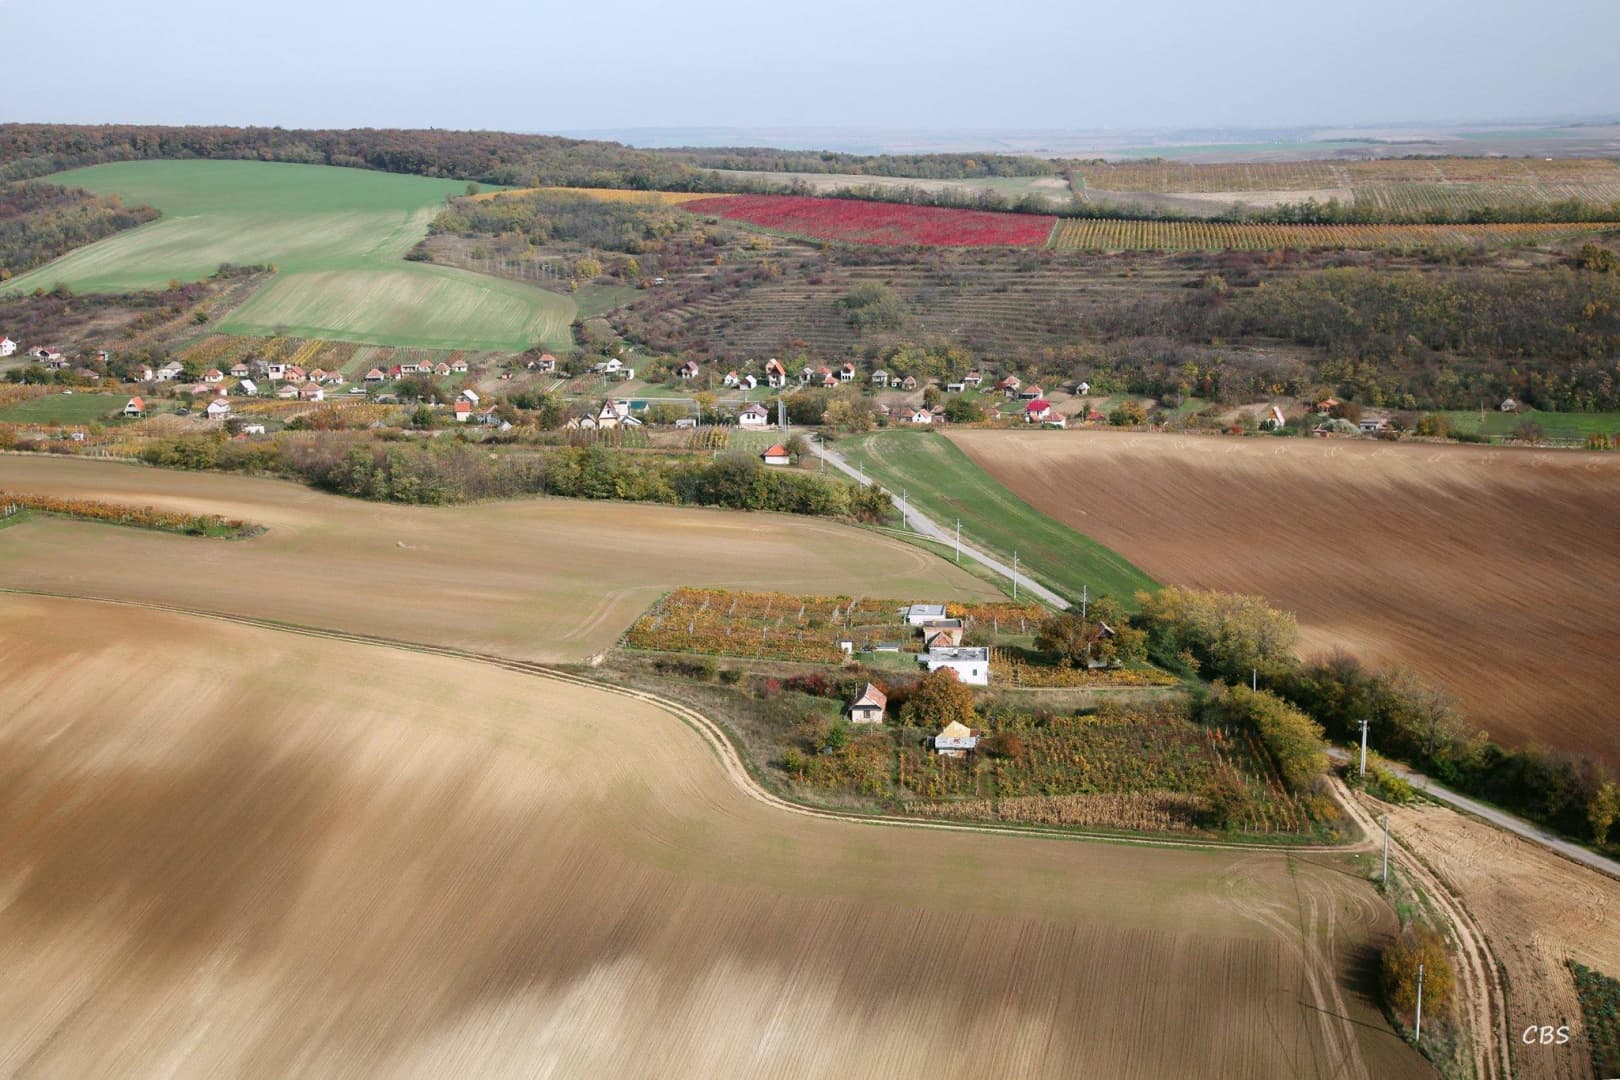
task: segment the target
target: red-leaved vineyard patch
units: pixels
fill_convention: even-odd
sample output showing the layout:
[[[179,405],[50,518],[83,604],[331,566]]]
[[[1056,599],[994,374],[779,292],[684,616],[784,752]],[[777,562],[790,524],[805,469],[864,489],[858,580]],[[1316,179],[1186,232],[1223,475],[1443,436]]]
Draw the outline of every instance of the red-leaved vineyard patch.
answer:
[[[682,209],[806,237],[878,245],[971,246],[1040,246],[1046,243],[1057,219],[1051,216],[906,205],[844,199],[770,195],[737,195],[683,202]]]

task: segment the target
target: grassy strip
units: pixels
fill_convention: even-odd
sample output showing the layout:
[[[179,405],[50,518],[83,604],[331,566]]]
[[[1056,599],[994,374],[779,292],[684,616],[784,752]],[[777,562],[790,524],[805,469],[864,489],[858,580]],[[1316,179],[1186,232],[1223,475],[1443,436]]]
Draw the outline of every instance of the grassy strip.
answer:
[[[1620,981],[1589,968],[1571,959],[1566,961],[1573,976],[1590,1050],[1594,1076],[1620,1076]]]
[[[936,433],[895,431],[841,438],[834,449],[893,493],[903,492],[914,506],[947,530],[960,518],[963,540],[1010,563],[1014,551],[1018,552],[1020,570],[1076,603],[1087,587],[1092,598],[1108,594],[1129,607],[1137,590],[1156,591],[1158,583],[1114,551],[1054,520],[1016,497],[948,440]]]

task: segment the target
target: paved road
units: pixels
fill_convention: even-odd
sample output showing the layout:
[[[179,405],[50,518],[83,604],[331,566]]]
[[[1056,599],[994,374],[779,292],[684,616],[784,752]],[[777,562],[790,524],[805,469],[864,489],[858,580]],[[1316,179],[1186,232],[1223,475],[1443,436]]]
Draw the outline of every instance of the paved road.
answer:
[[[1070,601],[1019,572],[1015,575],[1012,568],[994,557],[964,542],[960,546],[961,554],[987,567],[1017,584],[1019,590],[1061,610],[1069,607]],[[942,543],[953,546],[957,543],[954,531],[948,531],[919,511],[906,500],[891,491],[891,498],[900,510],[906,525],[919,534]],[[878,486],[860,470],[850,464],[837,452],[822,445],[819,440],[812,440],[811,447],[815,453],[837,469],[865,485]]]
[[[1579,863],[1615,878],[1620,878],[1620,863],[1548,832],[1529,822],[1491,806],[1445,788],[1422,773],[1386,759],[1386,767],[1421,790],[1429,797],[1470,814]],[[1335,748],[1332,753],[1339,761],[1354,761],[1353,753]]]

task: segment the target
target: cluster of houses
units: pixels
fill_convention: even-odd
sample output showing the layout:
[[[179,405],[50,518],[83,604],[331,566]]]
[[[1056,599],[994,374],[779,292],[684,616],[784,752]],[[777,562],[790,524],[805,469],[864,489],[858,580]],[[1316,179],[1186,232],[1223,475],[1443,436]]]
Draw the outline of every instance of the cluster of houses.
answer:
[[[901,611],[904,622],[920,634],[923,644],[918,663],[932,673],[943,668],[952,670],[963,684],[986,687],[989,683],[989,648],[962,645],[964,629],[962,619],[949,618],[944,604],[919,603],[911,605]],[[870,682],[845,710],[845,715],[853,724],[882,724],[886,718],[887,695]],[[931,745],[935,752],[944,756],[961,756],[976,748],[980,732],[954,722],[932,737]],[[839,643],[846,652],[852,651],[854,642],[846,640]]]

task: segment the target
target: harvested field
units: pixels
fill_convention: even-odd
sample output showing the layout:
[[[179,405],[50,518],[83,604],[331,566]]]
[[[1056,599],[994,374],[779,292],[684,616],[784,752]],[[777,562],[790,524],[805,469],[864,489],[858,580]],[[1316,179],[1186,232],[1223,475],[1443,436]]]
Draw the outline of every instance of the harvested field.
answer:
[[[1469,718],[1509,743],[1538,742],[1620,763],[1620,736],[1613,724],[1612,679],[1620,635],[1620,454],[1292,439],[1180,438],[1153,434],[959,432],[949,437],[1025,501],[1123,555],[1163,582],[1256,593],[1297,614],[1308,654],[1342,646],[1371,661],[1408,665],[1457,698]]]
[[[1508,1031],[1515,1037],[1516,1075],[1531,1080],[1590,1077],[1592,1070],[1573,980],[1564,960],[1571,959],[1603,972],[1620,971],[1620,925],[1610,915],[1610,907],[1620,909],[1620,882],[1573,863],[1506,832],[1436,805],[1392,808],[1392,828],[1447,881],[1478,922],[1507,973]],[[1566,1046],[1526,1045],[1516,1037],[1529,1025],[1571,1025],[1572,1039]]]
[[[579,1076],[658,1075],[1405,1077],[1429,1069],[1389,1031],[1365,992],[1369,953],[1393,931],[1393,916],[1340,859],[1229,851],[1193,852],[886,828],[793,815],[747,797],[696,733],[650,704],[463,661],[101,604],[0,597],[0,663],[17,675],[0,683],[0,823],[7,849],[0,937],[9,975],[0,991],[0,1059],[6,1071],[50,1075]]]
[[[0,585],[157,602],[491,651],[541,661],[576,661],[608,647],[661,592],[676,584],[842,591],[854,595],[911,595],[970,599],[1000,596],[991,586],[916,548],[826,521],[780,515],[539,499],[450,508],[406,507],[343,499],[287,482],[223,475],[178,473],[108,462],[0,457],[0,489],[221,515],[265,525],[269,533],[245,542],[197,545],[184,538],[68,521],[35,519],[0,533]]]

